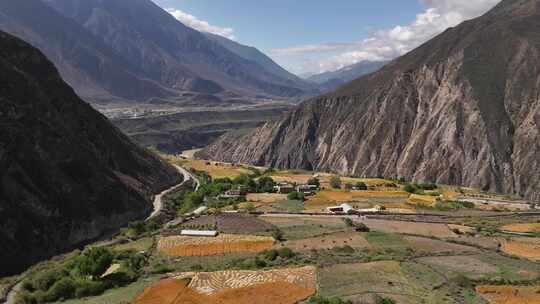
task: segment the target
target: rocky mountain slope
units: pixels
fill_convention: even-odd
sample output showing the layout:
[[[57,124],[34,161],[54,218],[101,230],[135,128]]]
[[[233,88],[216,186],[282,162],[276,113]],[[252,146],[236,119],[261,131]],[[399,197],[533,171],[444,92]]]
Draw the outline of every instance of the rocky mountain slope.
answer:
[[[23,1],[0,1],[0,29],[23,39],[39,49],[55,64],[64,79],[82,96],[89,100],[105,100],[109,101],[117,99],[142,100],[153,97],[166,97],[176,95],[172,91],[153,81],[142,71],[132,66],[113,50],[98,38],[74,21],[61,15],[40,0],[25,0]]]
[[[231,91],[237,94],[254,96],[261,95],[292,97],[303,95],[305,91],[298,84],[269,71],[254,61],[245,59],[224,47],[204,34],[184,25],[150,0],[43,0],[64,16],[73,20],[104,42],[132,66],[143,72],[150,79],[168,88],[181,91],[191,91],[214,94]]]
[[[335,71],[327,72],[310,76],[306,80],[317,83],[320,87],[322,91],[327,92],[332,91],[337,89],[341,86],[355,79],[360,77],[377,71],[389,62],[385,61],[362,61],[346,67],[345,67]]]
[[[68,85],[64,83],[54,66],[36,49],[19,39],[0,31],[0,130],[0,215],[0,245],[0,276],[20,271],[30,264],[98,237],[104,233],[117,229],[131,220],[142,218],[152,210],[151,195],[181,180],[175,169],[133,143],[101,115],[80,99]]]
[[[203,33],[209,38],[217,42],[227,49],[243,58],[257,63],[267,71],[281,78],[288,80],[293,85],[308,91],[315,90],[315,86],[293,74],[289,72],[279,65],[274,61],[256,48],[244,45],[221,36],[209,33]]]
[[[471,186],[493,191],[517,194],[535,200],[540,200],[540,0],[504,0],[485,15],[448,30],[411,52],[390,63],[378,72],[355,80],[337,91],[304,103],[277,123],[269,123],[239,140],[227,135],[203,151],[203,156],[216,156],[223,160],[281,167],[330,170],[346,174],[377,176],[402,176],[410,179]]]

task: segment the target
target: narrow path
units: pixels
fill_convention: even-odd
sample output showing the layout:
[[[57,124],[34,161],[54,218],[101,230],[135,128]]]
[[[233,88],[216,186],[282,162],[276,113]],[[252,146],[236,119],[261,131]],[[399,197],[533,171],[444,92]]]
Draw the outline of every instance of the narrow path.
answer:
[[[6,302],[3,303],[5,304],[15,304],[16,302],[17,294],[22,288],[22,281],[20,281],[20,282],[13,286],[9,292],[8,293],[6,298]]]
[[[155,196],[153,204],[154,208],[153,212],[150,215],[146,220],[147,221],[155,217],[160,214],[163,209],[163,197],[173,192],[182,186],[189,181],[193,181],[195,184],[195,191],[199,190],[200,184],[199,180],[192,175],[189,171],[177,165],[173,165],[183,176],[183,182],[163,191]]]

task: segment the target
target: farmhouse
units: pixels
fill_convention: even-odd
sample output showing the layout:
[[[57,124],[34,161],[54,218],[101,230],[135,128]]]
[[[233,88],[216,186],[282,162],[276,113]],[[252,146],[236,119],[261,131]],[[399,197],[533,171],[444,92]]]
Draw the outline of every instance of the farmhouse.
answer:
[[[279,183],[278,185],[274,186],[274,190],[278,193],[282,194],[286,194],[294,192],[295,189],[293,185],[292,184],[283,182],[284,183]]]
[[[299,185],[296,187],[296,191],[302,193],[307,196],[314,195],[316,191],[319,188],[315,185],[302,184],[304,185]]]
[[[237,187],[239,188],[229,190],[227,191],[222,195],[220,195],[220,198],[238,198],[243,196],[246,194],[245,190],[241,187]]]
[[[182,236],[186,236],[205,237],[216,237],[218,234],[218,232],[213,230],[182,230],[181,233]]]
[[[329,207],[327,208],[328,212],[333,213],[351,213],[355,211],[353,207],[351,205],[344,203],[339,206]]]

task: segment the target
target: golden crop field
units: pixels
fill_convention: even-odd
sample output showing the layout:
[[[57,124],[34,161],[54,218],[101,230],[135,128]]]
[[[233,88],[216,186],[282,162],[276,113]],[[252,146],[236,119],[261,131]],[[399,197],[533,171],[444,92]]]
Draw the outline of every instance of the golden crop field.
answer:
[[[297,285],[304,288],[315,288],[316,284],[316,268],[311,266],[296,268],[289,268],[275,269],[263,271],[231,270],[212,272],[186,273],[178,275],[177,278],[191,278],[189,287],[200,293],[211,295],[222,290],[231,289],[242,288],[265,283],[270,283],[285,282]]]
[[[270,237],[255,236],[247,235],[233,235],[221,234],[216,237],[201,237],[179,236],[174,236],[164,237],[160,239],[157,246],[158,250],[170,256],[206,256],[230,253],[247,252],[260,252],[272,247],[274,243],[274,239]]]
[[[504,285],[500,286],[483,285],[476,287],[476,292],[478,293],[491,304],[527,304],[540,303],[540,286],[529,286],[525,287]]]
[[[513,232],[526,233],[533,232],[531,233],[540,232],[540,223],[515,223],[517,224],[512,224],[506,225],[501,227],[500,230]]]
[[[501,244],[501,249],[505,252],[509,254],[525,258],[534,261],[540,261],[540,238],[513,237],[508,239],[504,238],[500,240]]]
[[[193,168],[193,169],[206,172],[214,178],[227,178],[225,177],[233,178],[245,174],[250,174],[251,171],[242,166],[235,165],[201,160],[189,160],[183,162],[183,166],[187,169]]]

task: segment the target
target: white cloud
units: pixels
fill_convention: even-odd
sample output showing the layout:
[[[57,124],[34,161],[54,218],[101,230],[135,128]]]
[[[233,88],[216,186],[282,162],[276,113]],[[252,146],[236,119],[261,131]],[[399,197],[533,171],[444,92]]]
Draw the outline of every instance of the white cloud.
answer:
[[[450,27],[455,26],[464,21],[481,15],[497,4],[501,0],[418,0],[427,7],[423,12],[417,15],[415,21],[407,25],[398,25],[393,28],[375,31],[368,38],[358,42],[335,44],[326,44],[302,46],[296,46],[289,48],[273,50],[271,54],[276,57],[297,56],[303,55],[308,57],[318,53],[333,51],[338,52],[323,59],[313,60],[312,58],[304,60],[302,64],[294,69],[301,73],[317,73],[335,70],[365,60],[389,60],[408,52]]]
[[[225,37],[229,39],[235,40],[234,29],[229,27],[221,27],[209,24],[209,22],[200,19],[190,14],[180,10],[172,8],[169,8],[165,10],[178,20],[184,24],[199,31],[207,32]]]

